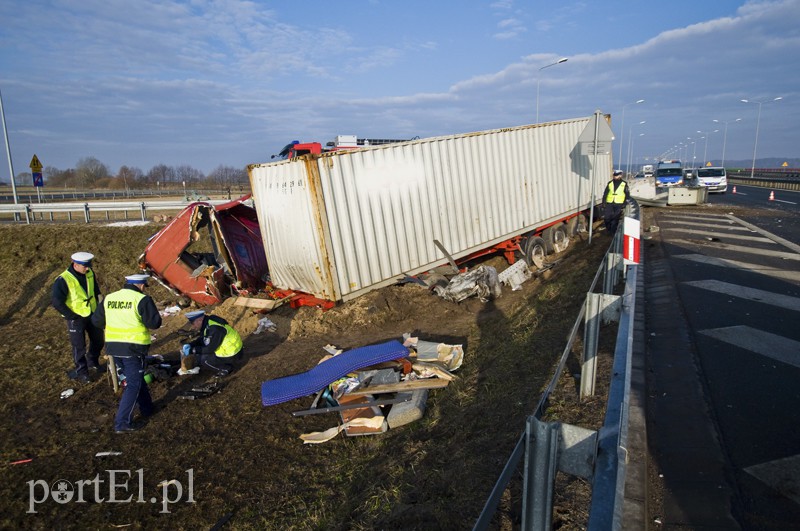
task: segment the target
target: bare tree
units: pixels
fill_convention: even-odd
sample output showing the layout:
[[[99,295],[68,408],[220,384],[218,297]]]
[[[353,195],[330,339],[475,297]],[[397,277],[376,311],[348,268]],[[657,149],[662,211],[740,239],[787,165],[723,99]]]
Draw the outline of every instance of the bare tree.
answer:
[[[247,174],[245,170],[234,168],[233,167],[220,165],[208,175],[208,181],[218,186],[225,188],[229,188],[233,185],[237,185],[247,181]]]
[[[200,182],[205,178],[204,174],[200,171],[188,165],[181,165],[176,168],[175,171],[176,180],[187,184]]]
[[[137,167],[130,167],[122,165],[119,170],[116,177],[117,181],[116,185],[118,186],[121,184],[126,191],[132,187],[136,187],[143,179],[143,171]]]
[[[176,173],[173,167],[164,164],[160,164],[151,168],[146,177],[146,182],[151,186],[156,185],[156,183],[161,183],[174,182]]]
[[[88,157],[80,159],[76,165],[77,186],[86,188],[90,188],[96,185],[99,180],[110,176],[109,171],[105,164],[93,157]]]

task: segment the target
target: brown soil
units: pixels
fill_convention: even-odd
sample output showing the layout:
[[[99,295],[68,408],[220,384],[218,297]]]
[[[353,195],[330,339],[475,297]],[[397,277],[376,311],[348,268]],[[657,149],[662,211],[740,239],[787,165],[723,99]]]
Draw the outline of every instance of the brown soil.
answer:
[[[204,400],[179,400],[178,393],[210,379],[207,373],[152,382],[150,389],[159,409],[140,433],[114,435],[111,424],[118,402],[105,378],[80,387],[64,375],[72,364],[64,321],[49,304],[51,283],[78,249],[96,254],[95,269],[107,294],[120,286],[124,275],[135,272],[136,259],[160,225],[117,227],[74,223],[67,225],[0,226],[0,280],[5,296],[0,305],[2,385],[0,389],[0,529],[91,529],[127,526],[131,529],[206,529],[225,519],[229,529],[468,529],[474,524],[551,376],[609,240],[602,232],[591,245],[576,239],[551,270],[514,291],[504,287],[501,298],[483,304],[475,298],[454,305],[413,284],[386,287],[324,312],[315,308],[280,308],[266,316],[277,324],[277,331],[253,334],[262,315],[227,301],[212,311],[230,321],[246,340],[242,368],[226,379],[222,391]],[[298,436],[338,425],[337,413],[292,417],[291,412],[310,407],[312,396],[264,408],[259,390],[263,381],[308,370],[322,358],[326,343],[347,349],[400,338],[405,331],[427,340],[463,345],[466,355],[457,380],[444,389],[431,391],[422,420],[375,436],[348,437],[343,434],[322,445],[304,445]],[[573,354],[548,412],[554,418],[596,430],[602,421],[604,393],[582,405],[575,399],[578,360]],[[558,529],[584,528],[589,486],[582,480],[561,478],[553,516]],[[188,328],[182,315],[166,317],[150,351],[174,360]],[[519,527],[521,486],[518,476],[506,491],[492,526],[499,530]],[[85,483],[84,502],[57,503],[44,489],[66,479],[77,490],[78,481],[102,479],[98,500],[92,483]],[[160,307],[173,306],[178,299],[159,286],[150,291]],[[110,470],[117,470],[115,499],[131,502],[109,503]],[[183,495],[177,495],[177,486],[157,487],[163,480],[180,481]],[[497,256],[486,262],[501,271],[508,265]],[[75,395],[61,400],[60,392],[75,387]],[[162,505],[163,491],[176,502]],[[118,452],[122,455],[96,457],[97,452]]]

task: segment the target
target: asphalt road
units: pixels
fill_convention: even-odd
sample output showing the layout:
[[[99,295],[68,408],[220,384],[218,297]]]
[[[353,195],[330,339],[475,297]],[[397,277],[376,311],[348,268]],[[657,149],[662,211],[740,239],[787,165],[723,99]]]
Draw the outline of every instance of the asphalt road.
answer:
[[[742,529],[777,530],[800,528],[800,193],[777,191],[771,201],[768,189],[738,186],[734,195],[730,185],[728,194],[710,196],[709,206],[657,209],[652,220],[658,227],[663,263],[668,264],[676,298],[675,313],[676,331],[685,322],[691,353],[675,351],[675,366],[682,356],[693,357],[708,412],[708,420],[718,442],[720,467],[718,495],[705,489],[715,489],[715,484],[702,476],[708,468],[708,457],[695,465],[679,455],[671,464],[665,457],[683,443],[680,436],[674,438],[669,449],[663,439],[653,451],[661,456],[667,474],[682,475],[677,481],[666,480],[663,526],[730,528],[731,521],[721,520],[708,509],[708,504],[723,504]],[[686,423],[701,422],[688,402],[685,409],[656,406],[674,416],[672,429],[679,433],[693,429]],[[669,401],[668,387],[683,384],[662,378],[658,397],[663,405]],[[737,206],[737,216],[730,216],[724,206]],[[664,372],[675,368],[669,363],[660,366]],[[662,416],[660,429],[666,428]]]

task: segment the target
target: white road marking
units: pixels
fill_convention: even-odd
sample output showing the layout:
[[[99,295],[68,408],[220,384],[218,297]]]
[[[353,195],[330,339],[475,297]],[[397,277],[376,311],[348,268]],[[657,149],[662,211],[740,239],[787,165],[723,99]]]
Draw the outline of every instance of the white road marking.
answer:
[[[774,201],[779,202],[795,205],[798,203],[784,200],[774,199]]]
[[[704,248],[712,247],[716,249],[728,250],[736,252],[754,254],[758,256],[767,256],[790,260],[800,260],[800,254],[791,252],[786,252],[762,249],[718,242],[709,242],[705,240],[700,241],[696,240],[676,239],[671,239],[669,243],[688,245],[701,246]]]
[[[792,366],[800,368],[800,342],[743,325],[729,327],[701,330],[700,333],[718,340]]]
[[[750,236],[726,233],[688,229],[667,227],[662,229],[668,231],[682,232],[701,236],[720,237],[731,239],[742,240],[775,244],[775,242],[767,238],[758,236]]]
[[[743,262],[733,260],[710,257],[700,254],[687,254],[683,255],[677,255],[674,257],[721,267],[729,267],[753,272],[763,274],[770,277],[793,281],[800,282],[800,272],[769,267]]]
[[[691,226],[702,227],[712,229],[728,230],[743,231],[751,231],[747,227],[733,226],[731,221],[728,222],[732,225],[714,225],[709,223],[685,221],[673,220],[669,219],[660,221],[661,224],[665,223],[676,224],[681,224],[685,226]],[[722,220],[708,220],[711,221],[724,221]]]
[[[795,297],[738,285],[716,280],[703,280],[701,281],[694,281],[684,282],[685,285],[728,295],[756,302],[759,302],[786,309],[800,312],[800,297]]]
[[[743,470],[750,474],[783,495],[800,505],[800,455],[796,455],[747,467]]]

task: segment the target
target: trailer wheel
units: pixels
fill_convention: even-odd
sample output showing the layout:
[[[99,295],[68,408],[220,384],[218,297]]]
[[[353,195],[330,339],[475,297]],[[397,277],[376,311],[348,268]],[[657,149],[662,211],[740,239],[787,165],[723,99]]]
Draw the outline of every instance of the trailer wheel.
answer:
[[[578,234],[587,232],[587,224],[586,217],[583,213],[569,219],[566,224],[567,226],[567,235],[571,237],[577,236]]]
[[[541,232],[541,237],[544,242],[545,250],[548,255],[554,253],[554,240],[553,227],[548,227]]]
[[[544,267],[546,254],[545,241],[540,237],[531,237],[527,239],[525,251],[525,258],[528,265],[540,269]]]
[[[560,253],[564,251],[568,248],[570,240],[566,228],[566,227],[563,223],[552,227],[552,233],[553,239],[553,248],[556,253]]]

